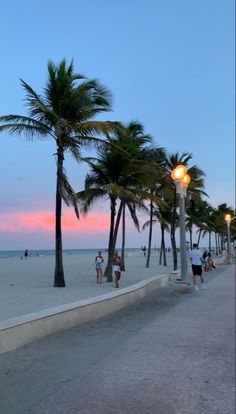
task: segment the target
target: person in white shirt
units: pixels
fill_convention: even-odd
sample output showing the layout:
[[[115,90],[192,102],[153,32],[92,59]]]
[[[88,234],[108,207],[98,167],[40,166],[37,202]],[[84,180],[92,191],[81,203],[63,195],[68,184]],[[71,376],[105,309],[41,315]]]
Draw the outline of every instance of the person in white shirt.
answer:
[[[193,248],[190,252],[189,254],[189,258],[191,262],[192,266],[193,278],[194,286],[195,290],[199,290],[199,288],[197,282],[197,276],[199,276],[201,281],[201,289],[205,290],[206,289],[204,281],[202,274],[202,254],[200,250],[198,248],[198,244],[194,243],[196,244],[193,244]]]
[[[102,282],[103,272],[102,265],[104,261],[101,251],[98,251],[98,255],[95,258],[96,275],[97,277],[97,283],[101,284]]]

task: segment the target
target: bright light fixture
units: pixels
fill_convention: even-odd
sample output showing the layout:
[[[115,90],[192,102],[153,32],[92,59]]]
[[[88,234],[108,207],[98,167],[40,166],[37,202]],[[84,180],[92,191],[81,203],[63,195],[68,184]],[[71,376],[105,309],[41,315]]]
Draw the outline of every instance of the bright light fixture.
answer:
[[[183,165],[179,165],[173,169],[171,173],[171,177],[174,181],[179,180],[177,181],[182,181],[186,175],[187,171],[187,168]]]
[[[232,218],[233,217],[229,214],[225,214],[225,221],[227,222],[231,222]]]
[[[189,185],[189,184],[191,180],[190,176],[187,174],[183,177],[183,181],[184,185]]]

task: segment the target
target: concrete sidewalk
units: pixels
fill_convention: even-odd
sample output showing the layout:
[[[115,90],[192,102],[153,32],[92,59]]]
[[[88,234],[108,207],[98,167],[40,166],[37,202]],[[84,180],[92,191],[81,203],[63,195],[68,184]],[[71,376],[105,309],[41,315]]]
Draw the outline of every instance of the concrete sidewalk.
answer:
[[[49,337],[21,349],[0,356],[1,388],[0,412],[18,414],[105,414],[233,414],[235,410],[234,400],[235,382],[235,266],[220,265],[216,272],[212,272],[208,275],[207,290],[179,296],[174,290],[173,285],[154,292],[140,302],[109,317]]]

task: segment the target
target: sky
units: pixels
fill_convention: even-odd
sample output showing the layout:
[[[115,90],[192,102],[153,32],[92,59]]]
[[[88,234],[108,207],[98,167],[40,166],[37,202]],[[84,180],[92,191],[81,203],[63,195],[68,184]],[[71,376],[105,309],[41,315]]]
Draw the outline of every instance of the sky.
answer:
[[[47,81],[47,64],[50,59],[57,64],[64,58],[69,62],[73,59],[76,72],[81,72],[89,78],[96,78],[113,92],[113,111],[100,117],[105,120],[117,120],[127,123],[134,120],[143,123],[146,133],[151,134],[156,144],[166,148],[168,152],[193,153],[192,165],[196,164],[206,173],[205,190],[209,196],[208,202],[215,207],[224,202],[235,207],[235,19],[234,0],[86,0],[42,0],[38,2],[32,0],[10,1],[2,0],[0,13],[1,65],[1,81],[0,115],[15,114],[27,115],[20,78],[24,80],[40,94]],[[56,171],[54,142],[37,140],[27,142],[24,136],[11,136],[5,132],[0,134],[0,250],[54,248],[54,222]],[[75,218],[73,208],[63,207],[63,248],[106,248],[108,241],[109,219],[109,206],[106,201],[95,205],[89,215],[79,221]],[[82,189],[87,167],[66,156],[65,166],[72,185],[76,191]],[[134,229],[132,223],[128,222],[127,247],[139,247],[147,242],[147,231],[139,233]],[[161,242],[158,227],[154,232],[153,245]],[[142,225],[147,218],[142,216],[140,220]]]

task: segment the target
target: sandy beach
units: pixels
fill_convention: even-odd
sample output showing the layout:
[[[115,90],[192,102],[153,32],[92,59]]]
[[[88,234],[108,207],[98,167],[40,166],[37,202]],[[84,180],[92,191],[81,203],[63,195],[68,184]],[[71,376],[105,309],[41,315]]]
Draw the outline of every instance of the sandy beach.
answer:
[[[54,264],[55,258],[50,256],[40,257],[31,257],[22,260],[18,258],[8,258],[0,260],[0,321],[5,320],[37,311],[47,309],[51,307],[93,297],[114,291],[114,283],[107,283],[105,278],[101,286],[96,283],[96,273],[94,263],[94,255],[88,254],[84,255],[64,255],[63,258],[66,288],[54,288],[53,284]],[[158,263],[159,258],[157,254],[152,255],[149,269],[145,269],[146,259],[138,250],[127,254],[126,259],[126,271],[122,273],[120,288],[129,286],[138,282],[154,276],[169,273],[173,270],[172,258],[171,253],[168,257],[168,267],[159,266]],[[107,260],[107,254],[103,253],[105,264]]]

